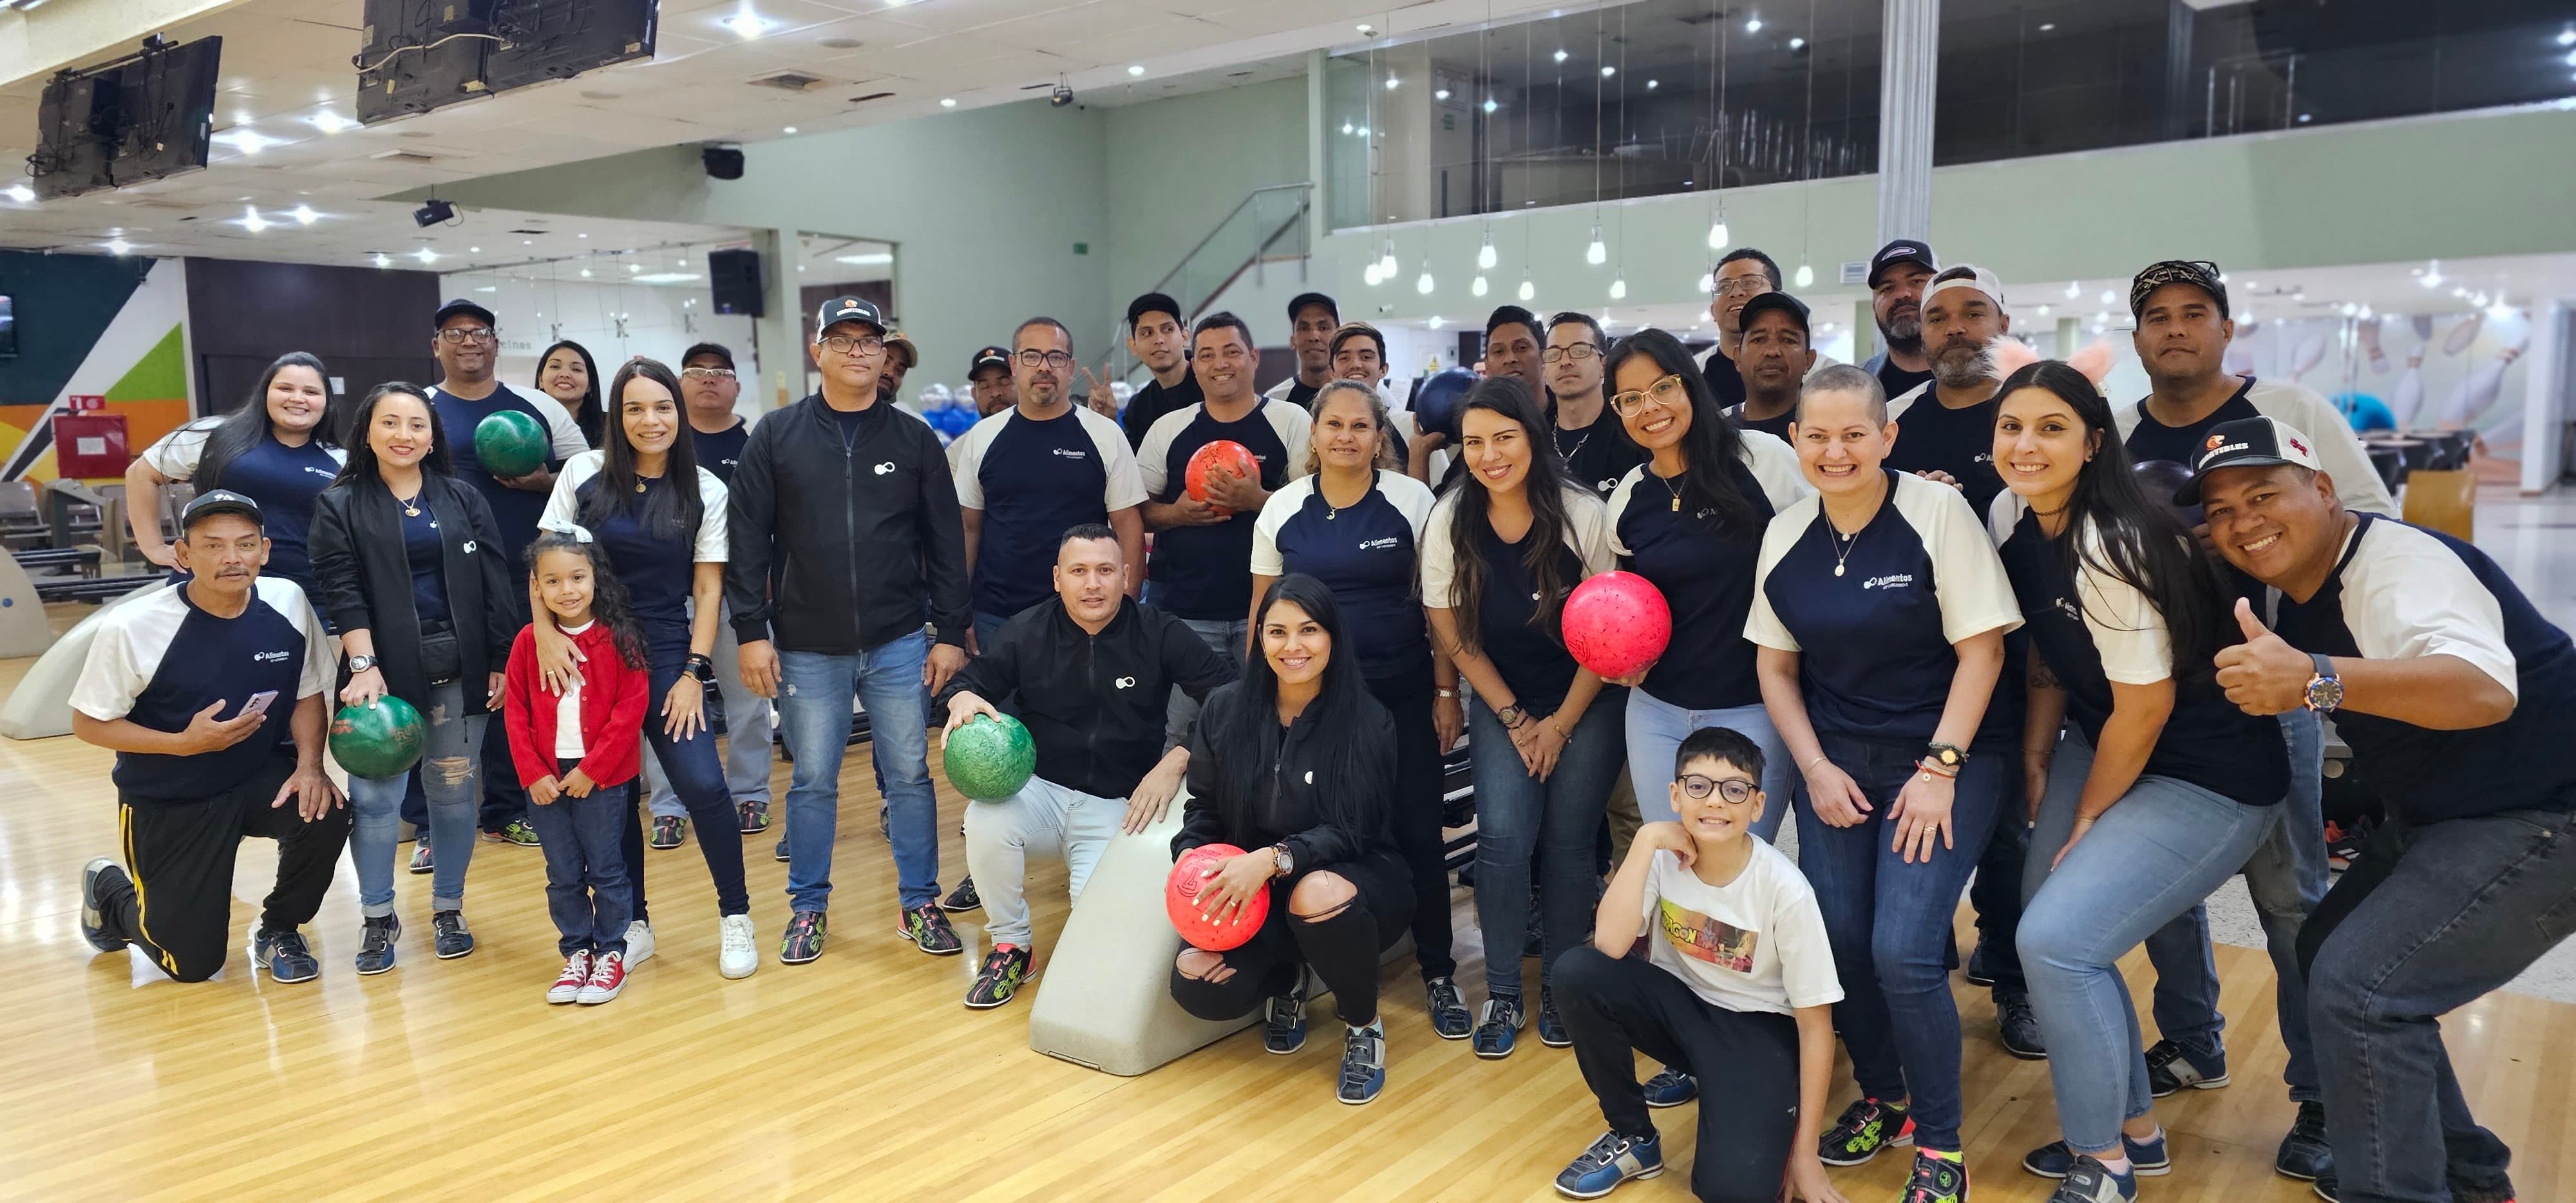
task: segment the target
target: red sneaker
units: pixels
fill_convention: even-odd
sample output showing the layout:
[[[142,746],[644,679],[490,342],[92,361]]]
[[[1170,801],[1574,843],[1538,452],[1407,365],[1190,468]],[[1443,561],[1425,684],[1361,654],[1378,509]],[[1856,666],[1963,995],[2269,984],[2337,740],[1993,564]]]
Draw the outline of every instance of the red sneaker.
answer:
[[[620,994],[626,975],[623,953],[604,953],[594,959],[588,979],[579,989],[577,1001],[584,1005],[596,1005],[612,1000]]]
[[[568,1004],[578,1001],[581,990],[589,982],[592,971],[591,957],[587,951],[576,951],[569,956],[558,977],[547,992],[546,999],[551,1004]]]

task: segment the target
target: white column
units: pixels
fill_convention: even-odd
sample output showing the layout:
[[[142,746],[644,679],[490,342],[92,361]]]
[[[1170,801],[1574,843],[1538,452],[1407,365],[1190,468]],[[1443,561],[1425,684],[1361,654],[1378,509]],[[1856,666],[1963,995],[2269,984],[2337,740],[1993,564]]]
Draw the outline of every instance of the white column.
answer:
[[[2526,392],[2520,490],[2526,496],[2547,492],[2560,477],[2562,440],[2570,418],[2569,385],[2576,377],[2568,368],[2570,350],[2566,337],[2571,309],[2569,301],[2535,299],[2530,308],[2531,342],[2523,358]]]
[[[1882,45],[1881,128],[1878,180],[1879,237],[1882,242],[1900,237],[1928,239],[1933,139],[1933,118],[1938,48],[1939,0],[1885,0]]]
[[[764,314],[754,322],[754,337],[757,350],[756,379],[744,381],[737,408],[749,415],[781,408],[803,397],[806,362],[797,261],[801,251],[800,238],[792,231],[762,229],[751,231],[752,247],[759,255],[763,272]]]

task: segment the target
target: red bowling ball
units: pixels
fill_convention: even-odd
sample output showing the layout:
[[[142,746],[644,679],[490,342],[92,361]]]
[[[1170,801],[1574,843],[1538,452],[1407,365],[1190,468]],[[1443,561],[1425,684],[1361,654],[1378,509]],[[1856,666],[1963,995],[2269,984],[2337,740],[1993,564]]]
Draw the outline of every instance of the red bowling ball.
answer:
[[[1579,664],[1606,679],[1625,677],[1649,667],[1666,651],[1671,635],[1671,615],[1667,601],[1652,583],[1635,573],[1613,571],[1592,577],[1579,584],[1569,595],[1562,612],[1562,631],[1567,649]]]
[[[1210,952],[1229,951],[1249,941],[1260,929],[1269,911],[1270,891],[1266,886],[1243,904],[1232,916],[1211,917],[1201,911],[1197,895],[1211,879],[1207,875],[1225,860],[1246,854],[1241,848],[1222,843],[1202,845],[1180,855],[1166,883],[1167,914],[1182,939],[1191,946]]]
[[[1216,440],[1202,446],[1188,460],[1185,470],[1184,484],[1186,492],[1192,499],[1204,502],[1211,500],[1206,476],[1211,468],[1219,466],[1232,475],[1258,481],[1260,471],[1258,462],[1244,445],[1228,440]],[[1232,510],[1218,505],[1218,512],[1231,516]]]

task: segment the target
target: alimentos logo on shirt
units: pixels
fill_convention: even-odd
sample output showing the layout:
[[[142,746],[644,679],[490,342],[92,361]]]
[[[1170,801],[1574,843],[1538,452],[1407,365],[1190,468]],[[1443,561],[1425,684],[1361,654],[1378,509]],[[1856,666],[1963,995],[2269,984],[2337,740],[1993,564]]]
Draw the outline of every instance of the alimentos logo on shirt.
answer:
[[[1052,449],[1052,455],[1073,460],[1083,460],[1087,458],[1086,454],[1080,450],[1071,448],[1058,447]]]
[[[1358,550],[1367,551],[1401,548],[1402,540],[1396,537],[1391,536],[1362,541],[1358,546]]]
[[[284,663],[288,661],[292,654],[289,650],[280,650],[259,651],[251,657],[255,662],[266,664]]]
[[[1898,573],[1869,578],[1862,583],[1865,590],[1874,589],[1894,589],[1910,587],[1915,581],[1914,575]]]

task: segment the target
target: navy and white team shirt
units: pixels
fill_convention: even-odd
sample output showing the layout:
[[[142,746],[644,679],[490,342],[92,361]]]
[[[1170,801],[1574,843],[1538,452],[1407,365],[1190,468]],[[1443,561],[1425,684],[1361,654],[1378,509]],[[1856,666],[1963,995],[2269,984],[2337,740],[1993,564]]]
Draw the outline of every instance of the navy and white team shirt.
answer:
[[[1763,432],[1786,443],[1792,438],[1791,429],[1795,413],[1795,406],[1771,418],[1751,418],[1744,415],[1745,405],[1736,405],[1723,410],[1726,418],[1740,430]]]
[[[1721,407],[1739,406],[1747,399],[1747,388],[1734,361],[1713,346],[1701,358],[1700,364],[1703,377],[1710,387],[1713,395]]]
[[[725,563],[728,559],[728,490],[707,467],[697,467],[697,482],[703,511],[695,532],[671,538],[647,530],[636,515],[673,487],[666,478],[638,478],[645,491],[631,495],[629,507],[594,524],[583,518],[604,481],[600,476],[606,452],[586,451],[565,462],[539,522],[542,530],[571,531],[577,524],[589,530],[618,580],[624,585],[649,646],[657,652],[676,647],[686,654],[690,626],[688,611],[697,563]]]
[[[1685,710],[1711,710],[1761,704],[1754,647],[1743,635],[1753,598],[1756,567],[1768,522],[1782,510],[1812,493],[1789,446],[1765,433],[1743,432],[1740,459],[1724,468],[1759,520],[1740,531],[1720,528],[1713,509],[1682,505],[1681,482],[1654,475],[1651,465],[1634,469],[1617,485],[1608,504],[1614,553],[1662,592],[1672,612],[1672,639],[1663,655],[1649,671],[1641,688],[1654,699]]]
[[[1147,434],[1136,458],[1142,484],[1151,499],[1166,505],[1182,495],[1189,459],[1200,447],[1224,439],[1243,445],[1259,464],[1261,487],[1273,492],[1306,472],[1311,418],[1296,407],[1260,398],[1246,416],[1233,422],[1219,421],[1201,402],[1162,417]],[[1187,620],[1234,621],[1245,619],[1251,606],[1249,562],[1258,512],[1241,512],[1221,524],[1176,527],[1155,533],[1149,571],[1158,607]]]
[[[1800,653],[1802,694],[1815,729],[1878,742],[1919,745],[1934,738],[1959,663],[1953,644],[1990,630],[2011,631],[2023,624],[2010,584],[1984,529],[1957,490],[1886,466],[1890,489],[1877,514],[1849,540],[1843,539],[1823,513],[1820,497],[1811,495],[1783,510],[1766,529],[1745,636],[1760,646]],[[1977,745],[2018,740],[2019,721],[2012,707],[1989,703],[1975,738]],[[1998,695],[2010,682],[1998,678]]]
[[[1480,556],[1485,572],[1475,632],[1467,632],[1513,693],[1514,703],[1535,716],[1551,715],[1561,706],[1579,669],[1554,625],[1536,623],[1536,617],[1551,599],[1543,598],[1525,566],[1523,542],[1505,542],[1487,522],[1473,532],[1473,546],[1457,548],[1453,536],[1459,490],[1441,496],[1424,525],[1421,565],[1423,605],[1432,609],[1457,607],[1457,565],[1462,554]],[[1570,485],[1563,491],[1566,520],[1557,566],[1567,591],[1584,579],[1616,568],[1606,508],[1585,489]],[[1498,699],[1486,699],[1489,707],[1499,709]]]
[[[1889,418],[1900,423],[1896,441],[1884,461],[1886,467],[1909,474],[1927,471],[1945,472],[1958,481],[1975,515],[1987,514],[2004,487],[1993,459],[1994,430],[1999,410],[1999,395],[1958,410],[1942,405],[1929,382],[1889,403]]]
[[[2024,499],[2014,496],[1997,504],[1992,523],[2003,563],[2028,624],[2023,631],[2067,694],[2067,713],[2096,747],[2113,707],[2112,684],[2148,685],[2174,678],[2168,621],[2139,588],[2098,566],[2105,561],[2097,531],[2088,524],[2074,580],[2065,572],[2061,546],[2045,534]],[[2226,699],[2213,680],[2214,665],[2202,661],[2176,680],[2174,705],[2140,774],[2179,779],[2248,806],[2280,803],[2289,785],[2287,754],[2278,720],[2248,714]],[[2209,620],[2232,632],[2236,626],[2223,598],[2211,598]]]
[[[483,419],[504,409],[515,409],[535,419],[549,432],[551,447],[546,467],[559,470],[562,463],[590,449],[569,411],[549,397],[534,396],[497,382],[493,392],[481,400],[467,401],[436,387],[429,392],[432,408],[453,457],[454,475],[483,493],[511,565],[522,563],[527,545],[533,541],[548,500],[548,495],[504,486],[481,466],[474,444],[475,429]]]
[[[725,431],[710,434],[691,428],[690,432],[698,465],[729,487],[747,442],[749,421],[738,420]]]
[[[1278,577],[1298,572],[1316,577],[1330,589],[1341,609],[1365,679],[1384,680],[1416,676],[1428,670],[1432,658],[1421,603],[1415,592],[1420,536],[1436,501],[1428,486],[1398,471],[1379,469],[1374,487],[1352,506],[1337,511],[1322,497],[1317,476],[1302,477],[1273,494],[1257,519],[1250,565],[1252,575]]]
[[[2352,749],[2357,769],[2401,818],[2416,824],[2516,810],[2568,810],[2576,804],[2576,650],[2566,633],[2543,618],[2505,572],[2476,547],[2451,536],[2365,513],[2348,537],[2335,573],[2304,603],[2280,597],[2274,631],[2299,651],[2378,660],[2448,654],[2469,662],[2515,695],[2515,710],[2504,722],[2468,730],[2432,730],[2347,709],[2334,712],[2333,723]]]
[[[2208,432],[2219,423],[2267,415],[2310,435],[2320,464],[2332,476],[2339,498],[2348,510],[2395,516],[2399,509],[2357,435],[2353,434],[2341,410],[2321,395],[2292,383],[2276,383],[2245,376],[2242,385],[2207,417],[2186,426],[2168,426],[2148,413],[2146,400],[2114,409],[2115,422],[2133,461],[2169,460],[2193,467],[2210,447]]]
[[[1597,498],[1607,498],[1624,476],[1652,457],[1632,440],[1621,421],[1605,407],[1590,425],[1572,430],[1551,427],[1552,437],[1571,479],[1591,490]]]
[[[248,780],[282,749],[292,749],[291,717],[298,700],[326,691],[334,680],[334,661],[317,614],[300,586],[282,578],[258,577],[245,612],[227,620],[200,609],[188,599],[186,583],[175,583],[104,613],[69,704],[100,722],[124,718],[150,730],[172,733],[186,730],[197,713],[220,700],[217,720],[234,718],[255,694],[276,693],[258,732],[226,749],[190,756],[118,753],[111,775],[122,795],[160,801],[194,801],[216,796]]]
[[[1015,407],[984,417],[952,447],[952,470],[960,507],[983,514],[972,584],[972,605],[978,613],[1008,616],[1055,595],[1051,572],[1062,533],[1076,525],[1106,522],[1110,513],[1139,506],[1147,497],[1135,457],[1116,422],[1085,407],[1071,406],[1053,418],[1032,419]]]
[[[311,595],[314,587],[308,540],[314,498],[333,481],[345,460],[345,452],[312,439],[297,447],[285,446],[269,433],[224,466],[221,480],[195,481],[207,440],[222,419],[212,419],[180,427],[146,449],[140,457],[170,481],[194,481],[200,494],[218,487],[246,495],[261,506],[263,530],[271,542],[270,556],[261,573],[293,581]]]

